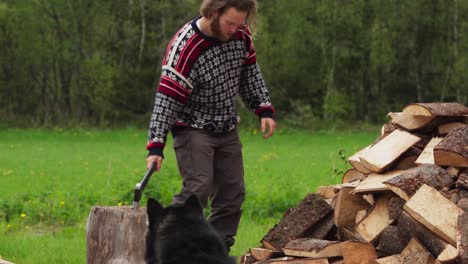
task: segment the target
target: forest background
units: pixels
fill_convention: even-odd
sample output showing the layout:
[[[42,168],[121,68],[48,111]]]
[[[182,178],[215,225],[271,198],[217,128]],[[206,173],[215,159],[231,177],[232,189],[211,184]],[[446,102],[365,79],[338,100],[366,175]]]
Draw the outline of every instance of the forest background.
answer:
[[[258,59],[280,119],[292,126],[310,126],[321,123],[354,123],[358,122],[381,123],[389,111],[397,111],[409,102],[455,101],[466,104],[468,91],[468,75],[465,71],[468,67],[468,1],[452,0],[322,0],[318,1],[300,0],[259,0],[259,15],[255,43]],[[200,0],[99,0],[0,0],[0,121],[15,126],[77,126],[110,127],[132,124],[147,126],[159,77],[162,58],[169,40],[180,26],[198,14]]]

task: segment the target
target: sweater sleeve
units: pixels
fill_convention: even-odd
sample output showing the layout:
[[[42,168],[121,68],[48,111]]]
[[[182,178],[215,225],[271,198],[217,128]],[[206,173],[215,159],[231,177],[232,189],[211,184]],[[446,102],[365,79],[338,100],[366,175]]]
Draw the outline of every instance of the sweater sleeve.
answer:
[[[155,96],[154,105],[150,121],[148,136],[148,142],[146,147],[150,155],[158,155],[163,156],[162,152],[165,146],[167,135],[176,121],[178,113],[181,111],[193,87],[188,77],[190,66],[187,62],[188,56],[183,51],[187,50],[182,39],[188,37],[180,34],[174,37],[169,46],[162,64],[162,69],[161,76],[157,91]]]
[[[254,112],[258,117],[271,117],[275,110],[270,101],[269,92],[266,87],[264,79],[256,59],[256,54],[250,32],[245,28],[245,36],[247,52],[242,68],[240,94],[243,101],[250,111]]]

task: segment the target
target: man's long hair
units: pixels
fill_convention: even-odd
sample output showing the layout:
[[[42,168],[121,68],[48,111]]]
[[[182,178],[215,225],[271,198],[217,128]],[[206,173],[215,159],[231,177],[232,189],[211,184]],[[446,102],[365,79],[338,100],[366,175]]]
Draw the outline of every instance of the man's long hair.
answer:
[[[232,7],[236,8],[239,11],[247,12],[246,22],[252,32],[256,31],[255,30],[257,13],[257,0],[204,0],[200,8],[200,15],[205,17],[210,18],[217,12],[220,16],[228,9]]]

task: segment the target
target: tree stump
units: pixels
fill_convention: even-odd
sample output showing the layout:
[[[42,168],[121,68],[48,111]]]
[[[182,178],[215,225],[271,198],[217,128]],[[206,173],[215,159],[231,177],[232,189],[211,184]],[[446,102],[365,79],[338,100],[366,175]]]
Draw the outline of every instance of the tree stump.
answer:
[[[86,228],[87,248],[87,264],[95,264],[141,264],[145,263],[144,259],[145,251],[145,240],[147,228],[147,216],[146,211],[142,208],[135,210],[128,206],[113,207],[97,206],[92,208],[88,217]]]

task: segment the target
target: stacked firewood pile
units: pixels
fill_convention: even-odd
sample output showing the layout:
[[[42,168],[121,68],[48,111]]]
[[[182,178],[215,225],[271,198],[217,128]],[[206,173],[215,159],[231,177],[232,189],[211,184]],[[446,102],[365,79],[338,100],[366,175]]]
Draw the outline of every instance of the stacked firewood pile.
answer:
[[[394,263],[468,263],[468,108],[458,103],[417,103],[406,106],[400,113],[389,113],[391,121],[383,126],[380,137],[370,145],[351,156],[348,160],[353,167],[343,175],[342,184],[320,187],[316,194],[309,194],[294,208],[289,209],[280,221],[261,240],[262,247],[252,249],[240,259],[242,264],[276,264],[377,263],[387,264]]]

